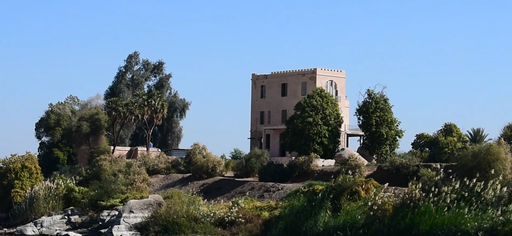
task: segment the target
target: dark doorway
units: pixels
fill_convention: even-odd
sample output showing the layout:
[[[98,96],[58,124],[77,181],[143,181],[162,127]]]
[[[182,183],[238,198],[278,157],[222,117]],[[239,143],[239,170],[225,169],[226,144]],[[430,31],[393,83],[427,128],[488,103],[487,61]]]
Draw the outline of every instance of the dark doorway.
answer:
[[[281,157],[285,157],[286,155],[286,150],[284,142],[282,136],[282,135],[281,133],[279,140],[279,156]]]
[[[266,148],[269,152],[270,150],[270,134],[266,134],[265,139],[265,150]]]

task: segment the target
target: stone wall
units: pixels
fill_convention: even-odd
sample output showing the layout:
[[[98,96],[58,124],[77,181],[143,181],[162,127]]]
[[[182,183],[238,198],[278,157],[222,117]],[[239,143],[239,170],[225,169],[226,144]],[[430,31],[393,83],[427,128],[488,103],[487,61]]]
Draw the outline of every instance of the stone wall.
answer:
[[[137,159],[138,157],[147,153],[145,147],[116,147],[115,151],[113,155],[117,157],[119,156],[123,157],[127,159]],[[160,149],[156,148],[150,148],[149,153],[150,156],[156,156],[162,153]],[[112,149],[114,147],[111,147],[111,151]]]

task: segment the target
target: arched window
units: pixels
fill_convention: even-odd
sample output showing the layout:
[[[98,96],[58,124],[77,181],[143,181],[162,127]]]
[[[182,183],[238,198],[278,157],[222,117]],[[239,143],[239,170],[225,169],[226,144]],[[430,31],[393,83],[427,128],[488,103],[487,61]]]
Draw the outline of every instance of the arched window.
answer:
[[[332,81],[334,80],[330,80],[326,82],[325,87],[324,89],[336,99],[336,101],[338,101],[337,96],[338,98],[338,90],[336,82]]]

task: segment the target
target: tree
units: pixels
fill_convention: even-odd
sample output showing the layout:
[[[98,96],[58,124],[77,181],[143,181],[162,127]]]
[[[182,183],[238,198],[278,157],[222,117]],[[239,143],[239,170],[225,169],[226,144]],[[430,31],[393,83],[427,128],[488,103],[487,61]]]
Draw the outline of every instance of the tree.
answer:
[[[105,138],[105,130],[107,126],[107,118],[99,104],[91,105],[90,100],[82,101],[77,96],[68,96],[64,101],[53,104],[49,104],[48,108],[40,119],[35,123],[35,135],[39,142],[38,155],[39,163],[45,176],[49,176],[61,166],[78,164],[78,154],[85,158],[89,159],[108,152],[108,148]]]
[[[161,124],[164,118],[167,114],[167,103],[165,102],[163,94],[157,91],[153,90],[146,93],[142,93],[138,94],[135,107],[135,120],[141,123],[141,126],[144,131],[145,136],[146,140],[146,151],[149,153],[152,134],[153,131],[156,126],[157,125]]]
[[[499,136],[498,135],[498,139],[502,139],[507,143],[510,145],[512,145],[512,122],[510,122],[506,124],[502,129]]]
[[[135,105],[132,100],[125,101],[120,98],[116,97],[110,99],[106,101],[105,108],[106,113],[108,117],[108,125],[110,136],[111,143],[113,147],[112,150],[112,154],[114,153],[117,146],[122,132],[126,125],[132,125],[134,122],[135,115],[133,111],[133,108]]]
[[[105,92],[104,97],[106,101],[113,98],[118,98],[124,101],[132,100],[140,93],[144,93],[150,91],[158,91],[164,94],[165,100],[168,105],[167,114],[161,123],[154,128],[153,142],[158,147],[162,149],[168,149],[178,147],[182,137],[182,127],[180,123],[185,117],[191,103],[180,97],[177,91],[173,90],[170,84],[171,74],[165,72],[165,62],[161,61],[152,62],[147,59],[141,59],[139,52],[135,51],[126,58],[124,65],[119,67],[118,71],[111,84]],[[126,123],[117,136],[116,145],[133,146],[139,146],[147,143],[145,132],[141,125],[142,124]],[[109,136],[111,144],[113,144],[113,134]],[[110,121],[110,126],[115,122]],[[111,126],[109,130],[113,130]]]
[[[286,128],[282,135],[284,145],[291,151],[295,151],[301,156],[309,155],[313,153],[318,155],[323,158],[333,158],[340,145],[341,127],[343,120],[340,113],[339,107],[333,96],[328,93],[322,88],[316,88],[294,106],[294,114],[290,116],[286,123]]]
[[[13,154],[9,157],[0,160],[0,200],[0,211],[8,211],[12,208],[13,204],[23,201],[25,196],[25,192],[37,184],[43,181],[43,178],[37,157],[28,151],[26,154],[22,155]]]
[[[400,122],[394,115],[392,108],[393,107],[383,89],[378,92],[373,89],[367,89],[365,93],[363,101],[359,102],[355,112],[358,122],[358,126],[365,135],[361,144],[362,148],[368,151],[371,156],[376,156],[378,161],[384,161],[385,159],[390,157],[399,146],[399,142],[405,132],[399,128]]]
[[[474,145],[481,145],[486,143],[490,141],[492,139],[488,139],[488,134],[486,133],[484,128],[470,128],[472,129],[468,130],[466,134],[465,134],[469,142],[469,144]]]
[[[412,149],[418,151],[422,153],[427,153],[427,162],[449,162],[454,161],[457,155],[462,151],[466,149],[468,142],[468,140],[466,136],[455,123],[447,122],[437,131],[431,135],[424,133],[417,134],[415,140],[411,143]]]
[[[243,158],[246,154],[246,153],[241,150],[237,148],[234,148],[233,151],[230,152],[229,156],[231,160],[239,160]]]

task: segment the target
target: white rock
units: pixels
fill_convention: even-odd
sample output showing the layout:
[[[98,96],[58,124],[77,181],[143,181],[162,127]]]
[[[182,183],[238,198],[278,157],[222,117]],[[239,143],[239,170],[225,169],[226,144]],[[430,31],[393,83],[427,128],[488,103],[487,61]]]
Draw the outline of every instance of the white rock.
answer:
[[[35,225],[32,223],[28,223],[28,224],[20,226],[16,228],[15,235],[39,235],[39,232]]]

